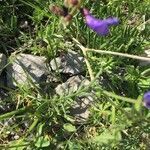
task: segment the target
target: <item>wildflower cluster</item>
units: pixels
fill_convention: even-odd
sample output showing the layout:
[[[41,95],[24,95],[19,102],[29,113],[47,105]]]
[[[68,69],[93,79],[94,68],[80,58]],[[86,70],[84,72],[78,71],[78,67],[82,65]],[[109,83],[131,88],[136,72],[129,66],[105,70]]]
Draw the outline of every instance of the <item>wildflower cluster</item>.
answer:
[[[104,19],[98,19],[93,16],[87,8],[82,8],[81,4],[81,0],[64,0],[64,5],[61,7],[55,5],[51,6],[50,7],[51,12],[52,12],[56,15],[61,16],[66,24],[70,23],[74,15],[77,11],[78,10],[82,15],[84,19],[87,26],[99,35],[101,36],[105,36],[109,34],[109,30],[110,26],[117,25],[119,24],[119,19],[115,17],[111,17]],[[150,109],[150,91],[149,91],[144,94],[143,99],[144,106],[149,109]]]
[[[69,23],[72,20],[73,16],[78,9],[80,11],[82,15],[85,20],[86,25],[91,29],[97,33],[99,35],[104,36],[109,34],[109,27],[113,25],[117,25],[119,24],[119,20],[115,17],[110,17],[106,19],[98,19],[93,16],[89,11],[87,8],[82,8],[81,5],[81,0],[65,0],[64,2],[64,6],[61,7],[53,5],[54,6],[50,6],[50,10],[55,14],[62,17],[65,22],[65,23]]]

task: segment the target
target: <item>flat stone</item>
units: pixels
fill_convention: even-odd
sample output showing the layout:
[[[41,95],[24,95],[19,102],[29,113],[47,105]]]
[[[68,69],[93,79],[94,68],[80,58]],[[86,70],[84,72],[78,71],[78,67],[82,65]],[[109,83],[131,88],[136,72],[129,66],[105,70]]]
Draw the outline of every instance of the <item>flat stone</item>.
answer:
[[[81,97],[77,97],[73,105],[72,104],[72,108],[70,110],[71,115],[75,117],[75,122],[78,123],[82,123],[86,122],[89,117],[90,113],[89,109],[94,100],[93,99],[93,95],[91,92],[91,94],[84,96]]]
[[[60,79],[54,74],[51,73],[47,75],[47,78],[46,83],[59,82],[60,82]]]
[[[87,93],[85,94],[87,95],[84,95],[76,97],[72,106],[70,109],[70,112],[72,116],[74,116],[76,124],[77,123],[81,123],[85,122],[88,118],[90,113],[89,109],[94,100],[93,99],[93,93],[91,92]],[[89,85],[90,81],[83,77],[84,76],[78,75],[80,76],[74,76],[68,79],[65,83],[58,85],[55,89],[57,94],[61,96],[62,95],[67,95],[71,93],[76,92],[79,88],[81,86],[85,87]]]
[[[7,83],[8,87],[13,88],[19,84],[26,84],[30,82],[32,79],[32,82],[39,84],[42,82],[44,82],[46,79],[46,77],[45,77],[49,70],[48,69],[46,65],[46,58],[41,56],[37,56],[26,54],[19,54],[14,56],[11,56],[11,58],[9,60],[11,64],[7,67]]]
[[[90,83],[89,80],[88,80],[81,75],[77,75],[79,76],[74,76],[69,78],[65,83],[61,84],[58,85],[55,89],[57,94],[61,96],[62,95],[67,95],[69,94],[77,91],[81,85],[86,86]]]
[[[53,70],[57,70],[62,73],[66,73],[70,74],[75,75],[82,73],[84,70],[85,72],[84,63],[84,58],[77,53],[73,51],[70,51],[66,54],[64,54],[59,57],[58,57],[54,59],[50,62],[51,67]]]
[[[7,60],[6,56],[4,54],[0,53],[0,74],[1,74],[5,66],[6,66]]]

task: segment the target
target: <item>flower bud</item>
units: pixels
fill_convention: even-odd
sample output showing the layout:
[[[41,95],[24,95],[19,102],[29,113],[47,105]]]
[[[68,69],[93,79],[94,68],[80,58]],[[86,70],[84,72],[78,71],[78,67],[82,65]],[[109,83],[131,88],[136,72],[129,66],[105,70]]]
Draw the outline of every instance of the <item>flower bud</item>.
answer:
[[[85,8],[81,8],[80,11],[81,13],[84,17],[90,14],[89,10]]]
[[[64,7],[62,8],[61,8],[58,6],[54,5],[49,7],[50,11],[54,13],[55,15],[62,16],[66,16],[68,13],[68,9]]]
[[[70,0],[70,4],[72,4],[74,6],[78,5],[78,0]]]

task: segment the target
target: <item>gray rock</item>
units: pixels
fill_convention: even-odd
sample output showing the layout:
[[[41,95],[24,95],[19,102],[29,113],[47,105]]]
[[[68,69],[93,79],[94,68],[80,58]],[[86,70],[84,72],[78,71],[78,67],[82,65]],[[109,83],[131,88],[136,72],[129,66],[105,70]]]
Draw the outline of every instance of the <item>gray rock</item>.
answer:
[[[7,61],[6,56],[4,54],[0,54],[0,75],[6,65]]]
[[[70,112],[72,116],[74,116],[76,124],[77,123],[81,123],[85,122],[88,118],[90,113],[89,109],[94,100],[93,99],[93,93],[91,92],[87,93],[85,94],[87,95],[84,95],[76,97],[72,106],[70,109]],[[81,86],[86,87],[90,83],[87,79],[80,75],[78,76],[74,76],[68,79],[65,83],[58,85],[55,89],[57,94],[61,96],[62,95],[67,95],[73,92],[76,92],[80,87]]]
[[[85,71],[84,66],[84,58],[82,57],[77,53],[73,51],[70,51],[66,54],[64,54],[59,57],[56,58],[51,61],[50,64],[53,70],[58,70],[60,72],[64,73],[68,73],[74,75],[78,74],[84,71]]]
[[[75,118],[76,123],[82,123],[86,121],[89,117],[90,113],[89,109],[94,100],[93,98],[93,94],[92,93],[90,94],[85,96],[79,97],[77,97],[73,105],[72,104],[72,108],[70,110],[71,116],[72,114]]]
[[[59,82],[60,82],[59,76],[58,78],[57,75],[51,73],[47,75],[47,78],[46,83]]]
[[[45,81],[46,79],[46,75],[49,71],[48,67],[46,65],[46,58],[44,57],[37,56],[26,54],[19,54],[14,57],[12,55],[11,58],[9,60],[11,64],[7,67],[7,83],[8,87],[13,88],[19,84],[26,84],[31,82],[29,81],[31,81],[38,84]]]
[[[79,76],[74,76],[69,78],[65,83],[61,84],[58,85],[55,89],[57,94],[61,96],[62,95],[67,95],[69,94],[77,91],[81,85],[86,86],[90,83],[89,80],[88,80],[81,75],[77,75]]]

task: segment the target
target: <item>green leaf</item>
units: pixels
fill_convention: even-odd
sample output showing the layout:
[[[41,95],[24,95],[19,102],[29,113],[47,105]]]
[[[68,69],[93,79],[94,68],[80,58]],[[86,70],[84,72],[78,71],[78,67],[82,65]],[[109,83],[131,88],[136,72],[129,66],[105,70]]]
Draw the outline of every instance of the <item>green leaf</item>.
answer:
[[[96,136],[90,140],[92,142],[102,144],[107,144],[116,142],[121,140],[121,135],[119,131],[108,131],[108,130],[104,132],[100,135]]]
[[[70,150],[78,150],[82,149],[80,144],[79,143],[75,143],[68,140],[67,142],[68,148]]]
[[[17,27],[17,16],[13,15],[12,17],[11,15],[11,28],[13,29]]]
[[[76,121],[73,119],[74,118],[70,116],[65,114],[64,117],[66,120],[72,123],[74,123]]]
[[[110,141],[114,140],[114,135],[113,135],[109,133],[104,133],[100,135],[93,138],[92,141],[98,143],[96,142],[100,143],[104,143],[105,144],[109,142]]]
[[[139,96],[137,100],[136,101],[135,106],[134,104],[135,110],[139,112],[141,110],[142,102],[142,96]]]
[[[67,123],[63,125],[63,127],[66,131],[71,132],[75,132],[76,131],[76,127],[69,123]]]
[[[39,136],[41,136],[43,129],[43,125],[44,127],[45,123],[41,123],[38,125],[38,129],[37,134]]]
[[[45,136],[40,136],[42,137],[39,137],[35,144],[35,146],[39,148],[42,147],[48,147],[50,144],[50,142],[47,136],[43,137]]]

